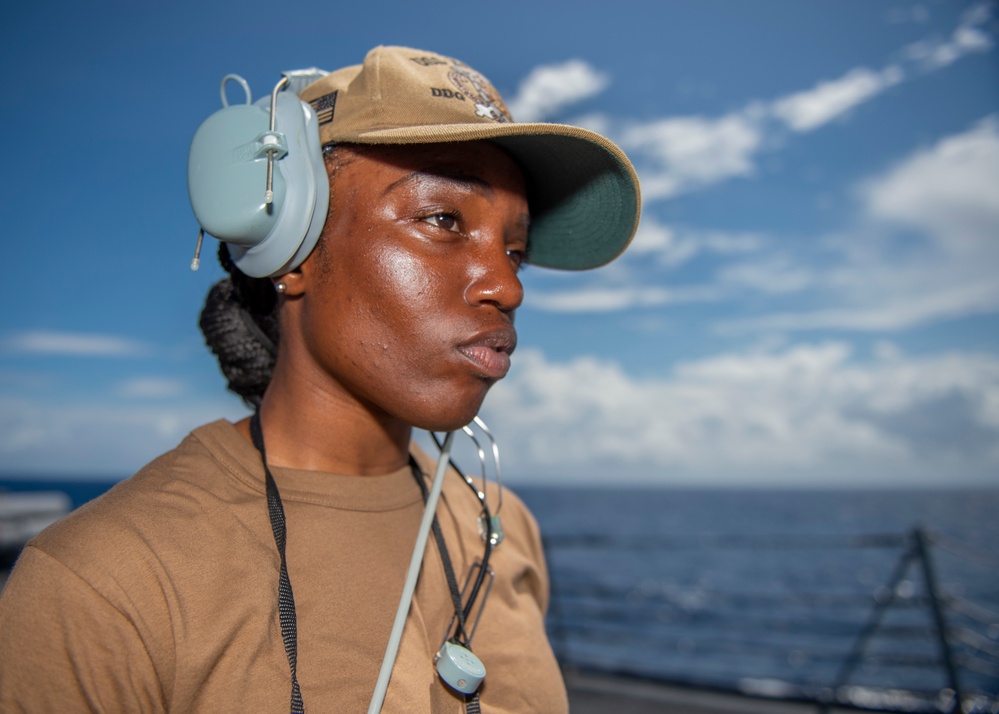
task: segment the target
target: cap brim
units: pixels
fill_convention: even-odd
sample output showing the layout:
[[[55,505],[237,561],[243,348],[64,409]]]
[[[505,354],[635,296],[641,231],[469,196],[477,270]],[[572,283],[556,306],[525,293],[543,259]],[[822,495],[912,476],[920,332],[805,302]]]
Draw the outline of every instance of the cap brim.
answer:
[[[572,126],[543,123],[470,123],[397,127],[336,137],[336,143],[387,144],[442,143],[461,141],[491,140],[503,148],[518,162],[525,174],[532,221],[529,236],[528,262],[539,266],[569,270],[586,270],[609,263],[624,251],[636,233],[640,211],[640,192],[638,178],[629,160],[617,146],[595,132]]]

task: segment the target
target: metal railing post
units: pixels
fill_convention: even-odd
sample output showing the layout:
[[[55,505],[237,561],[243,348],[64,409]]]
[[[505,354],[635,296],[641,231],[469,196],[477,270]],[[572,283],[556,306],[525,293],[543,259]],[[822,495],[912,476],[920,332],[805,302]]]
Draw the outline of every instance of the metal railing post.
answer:
[[[831,689],[834,700],[838,689],[846,684],[853,672],[860,663],[870,639],[876,631],[886,611],[895,601],[897,588],[904,577],[912,561],[917,555],[917,545],[913,542],[906,549],[898,561],[887,586],[888,594],[884,600],[876,602],[865,624],[858,634],[851,651],[844,660]],[[819,714],[828,714],[830,702],[823,702],[819,708]]]
[[[922,528],[916,527],[912,533],[914,544],[923,572],[932,612],[937,632],[940,651],[950,686],[954,693],[954,706],[951,711],[963,712],[963,698],[956,667],[954,663],[950,643],[949,632],[936,584],[936,578],[929,552],[926,535]]]

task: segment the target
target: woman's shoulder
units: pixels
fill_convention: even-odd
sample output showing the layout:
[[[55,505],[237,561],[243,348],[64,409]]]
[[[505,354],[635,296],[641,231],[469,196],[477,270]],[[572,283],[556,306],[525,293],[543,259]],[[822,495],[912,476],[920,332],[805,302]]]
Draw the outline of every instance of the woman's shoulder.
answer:
[[[226,421],[217,421],[198,428],[189,434],[173,449],[156,458],[130,477],[118,483],[104,494],[78,508],[40,533],[28,544],[65,563],[72,563],[74,568],[108,559],[126,561],[126,554],[172,548],[207,528],[214,531],[223,526],[218,520],[219,513],[239,502],[239,492],[246,492],[249,500],[254,495],[253,476],[239,460],[238,432]]]

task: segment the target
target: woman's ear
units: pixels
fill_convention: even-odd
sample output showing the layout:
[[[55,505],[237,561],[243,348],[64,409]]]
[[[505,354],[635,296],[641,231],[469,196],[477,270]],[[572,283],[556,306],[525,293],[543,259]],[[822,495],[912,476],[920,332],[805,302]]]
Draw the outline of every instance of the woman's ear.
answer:
[[[278,294],[290,297],[296,297],[305,293],[305,280],[301,270],[297,268],[285,274],[271,278],[275,288],[275,290]]]

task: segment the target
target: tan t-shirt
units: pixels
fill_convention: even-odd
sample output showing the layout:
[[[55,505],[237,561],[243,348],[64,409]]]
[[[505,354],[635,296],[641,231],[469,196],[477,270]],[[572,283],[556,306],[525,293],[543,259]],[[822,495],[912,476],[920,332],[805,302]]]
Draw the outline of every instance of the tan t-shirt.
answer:
[[[260,456],[230,423],[221,420],[197,429],[174,450],[45,531],[24,550],[0,599],[0,712],[283,712],[290,708],[290,674],[279,622],[277,592],[279,557],[268,518]],[[296,605],[298,629],[298,677],[307,712],[367,712],[424,506],[409,467],[385,476],[361,477],[273,468],[287,518],[287,562]],[[507,492],[502,513],[507,539],[494,550],[490,563],[497,576],[472,645],[488,671],[480,693],[482,712],[567,712],[565,687],[543,629],[548,583],[536,524],[521,503]],[[464,704],[436,675],[433,661],[454,610],[436,545],[431,538],[382,712],[461,712]],[[477,527],[478,501],[457,475],[449,473],[437,514],[459,582],[483,551]],[[419,454],[422,470],[432,474],[434,462]]]

